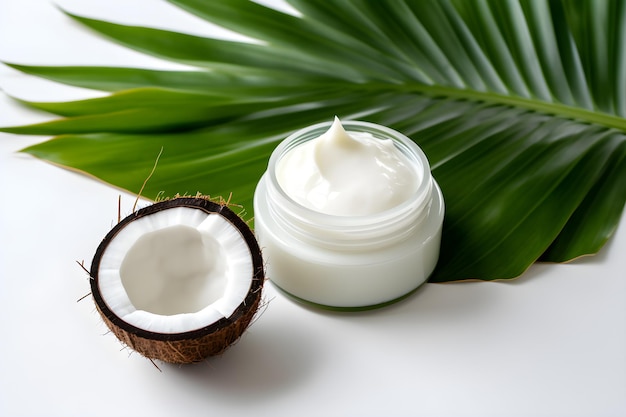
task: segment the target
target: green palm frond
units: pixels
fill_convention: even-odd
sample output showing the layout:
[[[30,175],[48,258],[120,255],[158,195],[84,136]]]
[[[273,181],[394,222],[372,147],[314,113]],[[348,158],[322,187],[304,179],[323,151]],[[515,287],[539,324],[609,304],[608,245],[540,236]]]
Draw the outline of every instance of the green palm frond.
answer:
[[[195,70],[177,71],[99,67],[50,67],[9,64],[21,71],[67,84],[112,92],[106,97],[73,102],[25,104],[62,116],[56,120],[35,125],[3,128],[6,133],[59,135],[24,151],[49,161],[84,171],[117,186],[137,193],[162,147],[158,168],[143,193],[150,198],[178,193],[230,195],[250,211],[253,192],[274,147],[292,131],[337,116],[380,123],[406,133],[422,147],[430,159],[434,175],[443,191],[447,206],[440,264],[430,281],[448,281],[474,278],[487,280],[517,277],[536,260],[563,261],[598,252],[616,229],[626,203],[626,2],[619,0],[438,0],[340,1],[288,0],[298,14],[291,15],[248,1],[209,2],[201,0],[169,0],[173,4],[204,19],[257,40],[252,43],[219,40],[151,28],[122,25],[75,15],[68,15],[111,40],[144,53],[189,65]]]

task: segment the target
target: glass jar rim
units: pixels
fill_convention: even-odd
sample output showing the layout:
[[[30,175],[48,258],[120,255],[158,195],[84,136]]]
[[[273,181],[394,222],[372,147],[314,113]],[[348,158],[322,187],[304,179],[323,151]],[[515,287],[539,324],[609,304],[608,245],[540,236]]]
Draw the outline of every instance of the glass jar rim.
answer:
[[[373,214],[361,216],[347,216],[327,214],[314,210],[299,203],[290,197],[279,184],[276,174],[276,167],[280,159],[293,148],[318,137],[327,131],[333,122],[324,122],[312,125],[292,133],[277,146],[270,156],[268,167],[269,184],[280,201],[280,205],[298,218],[302,222],[322,226],[326,228],[345,230],[353,229],[374,228],[400,216],[422,211],[429,203],[432,190],[432,179],[429,162],[424,152],[415,142],[403,134],[390,128],[370,122],[350,120],[340,121],[347,132],[367,132],[380,139],[392,139],[397,148],[415,163],[416,172],[420,179],[417,189],[407,200],[389,209]]]

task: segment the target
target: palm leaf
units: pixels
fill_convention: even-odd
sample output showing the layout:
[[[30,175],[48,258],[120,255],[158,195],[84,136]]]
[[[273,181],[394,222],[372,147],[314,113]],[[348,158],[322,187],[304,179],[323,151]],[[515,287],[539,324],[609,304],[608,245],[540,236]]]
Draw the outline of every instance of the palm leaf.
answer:
[[[389,1],[355,0],[336,2],[289,0],[297,14],[288,14],[248,1],[208,2],[200,0],[169,0],[192,14],[257,40],[249,43],[212,39],[157,29],[116,24],[67,13],[85,26],[129,48],[191,66],[190,71],[167,71],[129,68],[28,66],[11,64],[15,69],[63,83],[113,92],[107,97],[76,102],[27,104],[63,117],[52,122],[1,129],[8,132],[60,136],[23,150],[46,160],[84,171],[119,187],[138,192],[162,147],[163,156],[143,195],[153,198],[178,193],[230,195],[250,212],[254,188],[275,145],[292,131],[334,117],[372,121],[400,130],[418,143],[428,155],[447,204],[440,263],[430,281],[449,281],[474,278],[487,280],[517,277],[536,260],[562,261],[597,252],[611,236],[621,218],[626,198],[626,5],[622,0],[439,0]]]

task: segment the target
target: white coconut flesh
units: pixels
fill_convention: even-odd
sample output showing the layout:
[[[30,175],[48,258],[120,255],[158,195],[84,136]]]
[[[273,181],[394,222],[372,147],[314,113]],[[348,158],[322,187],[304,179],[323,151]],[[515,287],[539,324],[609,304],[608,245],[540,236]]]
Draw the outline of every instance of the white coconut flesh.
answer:
[[[253,264],[250,250],[239,230],[221,215],[187,207],[176,207],[156,212],[134,220],[121,229],[110,242],[102,256],[99,267],[99,290],[104,301],[111,311],[128,324],[150,332],[171,334],[190,331],[202,328],[231,315],[247,296],[253,280]]]

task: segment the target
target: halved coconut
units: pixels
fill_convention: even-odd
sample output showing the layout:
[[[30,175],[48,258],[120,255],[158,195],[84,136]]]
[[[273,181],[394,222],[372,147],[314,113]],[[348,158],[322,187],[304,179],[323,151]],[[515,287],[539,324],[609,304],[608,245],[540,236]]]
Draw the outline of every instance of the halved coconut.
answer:
[[[238,339],[249,325],[259,306],[264,279],[263,261],[259,247],[249,226],[228,207],[203,198],[194,197],[169,200],[153,204],[132,214],[121,221],[108,233],[96,251],[91,268],[91,287],[96,306],[107,326],[123,343],[146,357],[172,363],[192,363],[222,352]]]

